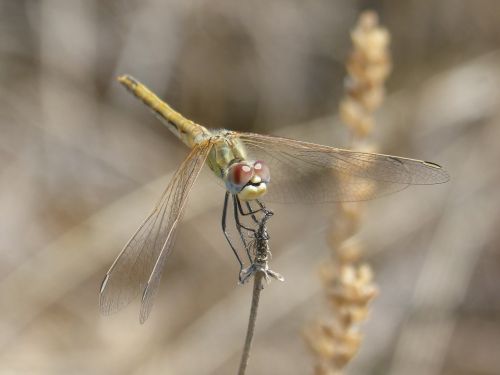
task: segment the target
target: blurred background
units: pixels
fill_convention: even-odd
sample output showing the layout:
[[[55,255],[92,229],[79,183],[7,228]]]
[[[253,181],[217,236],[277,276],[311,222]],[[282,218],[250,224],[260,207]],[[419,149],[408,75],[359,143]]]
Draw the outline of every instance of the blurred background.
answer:
[[[373,303],[362,349],[347,369],[347,374],[498,374],[500,370],[500,197],[498,190],[500,179],[500,2],[491,0],[395,1],[289,1],[75,0],[0,0],[0,374],[235,374],[244,337],[252,286],[237,286],[237,264],[220,231],[223,190],[204,172],[194,189],[150,319],[142,326],[138,323],[138,302],[110,318],[98,315],[98,291],[102,278],[119,251],[154,204],[188,150],[137,101],[118,85],[114,77],[127,72],[144,82],[180,112],[205,126],[276,134],[338,146],[347,145],[346,129],[336,116],[345,76],[345,61],[351,45],[349,33],[362,9],[375,9],[391,33],[394,70],[388,81],[387,97],[378,115],[374,138],[381,152],[435,161],[446,166],[453,178],[446,186],[418,187],[369,203],[361,235],[381,293]],[[313,359],[301,335],[308,323],[323,312],[325,303],[317,269],[328,255],[324,229],[336,206],[295,207],[272,205],[276,214],[270,223],[273,268],[285,276],[286,283],[273,282],[263,293],[249,374],[312,374]]]

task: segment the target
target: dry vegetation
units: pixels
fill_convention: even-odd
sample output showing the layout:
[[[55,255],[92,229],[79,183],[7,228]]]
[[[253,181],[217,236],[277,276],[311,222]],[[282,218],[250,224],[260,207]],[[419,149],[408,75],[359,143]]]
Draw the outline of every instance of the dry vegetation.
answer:
[[[359,325],[369,317],[369,305],[379,291],[373,281],[373,272],[370,266],[362,261],[362,244],[358,235],[362,221],[364,202],[350,202],[339,204],[331,219],[331,224],[327,231],[327,241],[331,250],[331,255],[323,265],[320,274],[330,311],[329,315],[317,321],[305,334],[316,358],[315,375],[332,375],[339,374],[358,352],[362,341]],[[355,150],[376,152],[376,147],[368,142],[375,124],[374,113],[382,104],[385,94],[384,83],[391,69],[389,51],[390,33],[379,25],[378,16],[372,11],[365,11],[360,16],[351,34],[353,46],[346,63],[348,75],[345,80],[345,96],[341,101],[339,110],[341,119],[350,130],[352,141],[348,147]],[[360,189],[374,189],[373,185],[366,183]]]
[[[142,107],[115,83],[116,74],[129,73],[138,77],[188,117],[208,126],[260,131],[345,147],[351,140],[336,114],[343,94],[346,59],[351,48],[350,31],[367,2],[315,1],[237,2],[225,0],[189,2],[179,0],[113,1],[0,0],[0,373],[53,374],[233,374],[237,366],[246,323],[251,286],[237,287],[237,265],[219,229],[223,191],[208,174],[202,176],[192,196],[151,317],[144,326],[139,326],[137,303],[111,318],[100,318],[97,307],[98,286],[111,261],[159,196],[175,167],[186,156],[186,149]],[[390,1],[375,3],[383,25],[390,31],[393,70],[372,137],[382,152],[431,160],[446,165],[453,178],[446,186],[414,188],[367,204],[358,238],[372,267],[381,293],[371,306],[371,318],[363,325],[364,339],[360,351],[345,371],[349,374],[413,374],[494,375],[500,367],[500,299],[500,239],[496,230],[500,222],[499,170],[500,148],[500,3],[493,1]],[[294,207],[276,205],[270,228],[274,267],[287,278],[285,283],[273,283],[263,292],[249,374],[312,374],[314,363],[300,333],[324,308],[324,289],[314,273],[329,253],[325,233],[332,206]]]

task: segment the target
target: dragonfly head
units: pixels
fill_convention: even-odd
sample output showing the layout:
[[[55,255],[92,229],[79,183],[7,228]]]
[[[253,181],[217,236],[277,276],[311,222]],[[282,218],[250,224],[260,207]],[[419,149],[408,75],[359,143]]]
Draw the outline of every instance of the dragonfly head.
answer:
[[[267,192],[267,186],[270,181],[270,171],[266,164],[262,161],[259,160],[254,162],[242,161],[234,162],[228,167],[224,176],[226,187],[232,194],[237,194],[240,199],[247,201],[259,198]]]

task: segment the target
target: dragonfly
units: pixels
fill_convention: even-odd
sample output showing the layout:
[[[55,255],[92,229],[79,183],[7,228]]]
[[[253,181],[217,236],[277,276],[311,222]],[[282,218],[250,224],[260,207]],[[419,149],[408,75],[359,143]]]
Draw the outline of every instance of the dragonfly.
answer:
[[[432,162],[381,154],[354,151],[275,136],[221,129],[211,130],[186,118],[172,108],[144,85],[129,75],[117,77],[120,83],[154,112],[161,122],[169,128],[191,151],[176,171],[157,204],[119,254],[107,272],[100,288],[100,311],[106,315],[119,311],[141,293],[140,322],[144,323],[150,314],[165,263],[172,250],[177,230],[182,218],[189,195],[204,165],[208,167],[223,184],[225,188],[221,225],[223,232],[239,263],[241,280],[243,264],[227,232],[228,213],[232,210],[237,229],[244,240],[243,231],[252,229],[241,223],[241,216],[250,217],[258,224],[257,214],[265,209],[264,202],[290,203],[347,202],[368,200],[402,190],[411,185],[428,185],[444,183],[449,180],[449,175],[441,166]]]

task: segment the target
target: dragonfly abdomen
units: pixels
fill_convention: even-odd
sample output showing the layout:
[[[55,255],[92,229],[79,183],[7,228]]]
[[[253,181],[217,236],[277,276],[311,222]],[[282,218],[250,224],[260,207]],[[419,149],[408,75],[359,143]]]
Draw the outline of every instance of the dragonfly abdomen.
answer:
[[[184,117],[159,98],[144,85],[129,75],[122,75],[117,80],[123,85],[136,97],[152,110],[161,121],[181,140],[189,147],[193,148],[195,144],[199,143],[210,136],[209,131],[204,127]]]

